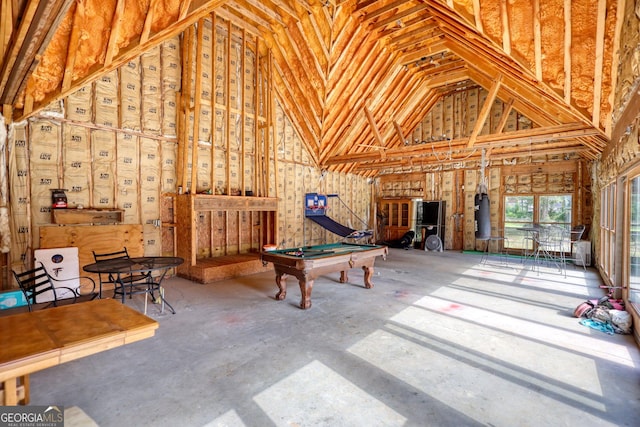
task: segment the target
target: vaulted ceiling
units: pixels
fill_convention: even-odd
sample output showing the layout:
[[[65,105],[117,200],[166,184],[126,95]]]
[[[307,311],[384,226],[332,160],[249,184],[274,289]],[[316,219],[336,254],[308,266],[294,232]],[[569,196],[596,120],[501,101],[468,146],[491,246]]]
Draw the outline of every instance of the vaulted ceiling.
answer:
[[[231,0],[227,1],[127,0],[0,0],[1,41],[0,101],[5,116],[24,118],[149,49],[213,13],[260,37],[271,51],[275,66],[275,86],[284,109],[319,166],[341,171],[366,173],[405,164],[438,162],[437,151],[447,150],[450,160],[479,158],[481,152],[497,157],[539,154],[575,153],[586,159],[597,159],[609,142],[620,30],[625,1],[605,0],[309,0]],[[480,87],[487,91],[486,102],[478,107],[478,122],[457,139],[413,145],[408,137],[443,95]],[[530,129],[504,132],[504,120],[489,134],[480,131],[495,100],[504,102],[504,119],[513,109],[534,123]]]

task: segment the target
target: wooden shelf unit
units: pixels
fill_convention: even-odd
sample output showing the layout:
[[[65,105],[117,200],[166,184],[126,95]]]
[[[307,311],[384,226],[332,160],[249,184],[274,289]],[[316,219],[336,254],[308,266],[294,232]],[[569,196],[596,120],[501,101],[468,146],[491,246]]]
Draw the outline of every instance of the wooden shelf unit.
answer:
[[[52,223],[60,225],[75,224],[115,224],[122,223],[124,219],[124,209],[94,209],[90,208],[86,209],[68,208],[62,209],[52,209]]]
[[[176,255],[186,260],[177,270],[177,275],[202,283],[206,283],[258,272],[264,269],[259,255],[264,245],[277,243],[277,198],[260,197],[184,194],[176,196]],[[198,256],[202,252],[198,242],[203,240],[199,234],[209,235],[208,241],[213,242],[214,229],[225,229],[223,255],[208,257]],[[234,229],[230,231],[228,218],[232,215],[240,215],[247,212],[251,219],[251,227],[242,228],[241,221],[237,221]],[[211,219],[208,229],[203,229],[201,218],[208,214]],[[231,233],[238,244],[230,248]],[[220,224],[216,218],[224,218],[225,224]]]
[[[414,229],[415,217],[415,202],[411,199],[390,199],[384,198],[379,200],[379,211],[386,220],[382,230],[382,240],[387,241],[399,240],[407,231]]]

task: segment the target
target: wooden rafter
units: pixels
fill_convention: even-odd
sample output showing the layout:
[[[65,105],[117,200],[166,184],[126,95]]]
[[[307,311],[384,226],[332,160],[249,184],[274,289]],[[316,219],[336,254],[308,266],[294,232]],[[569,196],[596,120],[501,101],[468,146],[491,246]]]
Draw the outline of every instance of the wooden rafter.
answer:
[[[564,100],[568,105],[571,101],[571,83],[572,70],[571,51],[572,41],[571,18],[571,0],[564,0],[564,9],[563,7],[564,14],[563,18],[564,26],[564,49],[563,53],[564,61],[563,65],[564,67]]]
[[[502,77],[500,74],[495,80],[479,113],[473,130],[469,138],[467,145],[468,148],[472,148],[474,145],[479,134],[483,127],[486,120],[490,113],[492,104],[496,99],[501,86]]]
[[[509,15],[508,0],[500,0],[501,11],[502,25],[502,47],[506,54],[511,54],[511,38],[509,20]]]
[[[410,8],[398,11],[389,17],[376,22],[376,23],[371,26],[371,29],[374,30],[385,27],[391,23],[401,23],[402,19],[419,13],[427,8],[427,6],[423,4],[418,4]],[[401,24],[397,27],[402,28]]]
[[[534,47],[535,77],[540,81],[542,81],[542,50],[540,14],[540,0],[533,0],[533,25]]]
[[[35,113],[53,101],[59,99],[72,93],[79,88],[93,81],[137,57],[146,51],[151,49],[166,40],[175,36],[183,31],[202,17],[207,15],[218,7],[225,3],[225,0],[210,0],[212,1],[201,2],[194,8],[190,8],[191,1],[186,1],[181,3],[180,14],[185,16],[179,20],[150,36],[148,40],[144,43],[133,43],[123,50],[115,57],[110,65],[98,67],[94,69],[86,75],[74,81],[69,87],[65,88],[60,87],[57,91],[51,93],[31,111],[27,112],[23,111],[20,116],[13,118],[18,120],[23,118],[27,115]]]
[[[490,145],[511,146],[544,143],[551,141],[570,140],[582,137],[599,136],[599,131],[580,123],[570,123],[572,124],[541,128],[537,128],[508,132],[500,134],[480,135],[471,149],[476,148],[489,147]],[[386,159],[431,153],[435,150],[441,152],[450,148],[457,150],[469,149],[467,137],[451,141],[414,145],[386,150],[385,155]],[[333,157],[326,160],[327,165],[356,162],[380,160],[382,155],[376,151],[374,152],[359,153]]]
[[[604,45],[604,36],[606,15],[607,1],[605,0],[598,0],[597,14],[596,35],[594,74],[594,82],[592,116],[593,127],[600,127],[600,110],[602,89],[603,77]]]
[[[65,68],[59,87],[46,93],[43,101],[34,102],[35,90],[29,88],[25,93],[23,110],[12,108],[17,120],[111,71],[212,13],[238,29],[263,40],[258,57],[268,51],[273,56],[268,68],[274,72],[269,93],[276,93],[287,117],[310,152],[313,161],[323,165],[340,156],[367,154],[366,144],[371,142],[373,133],[364,108],[375,118],[393,118],[393,126],[380,126],[379,135],[386,151],[405,149],[402,133],[410,135],[439,100],[472,87],[481,87],[489,91],[490,99],[508,100],[498,123],[492,121],[491,132],[502,133],[511,109],[532,121],[534,127],[549,128],[574,122],[612,132],[608,109],[615,103],[613,86],[617,75],[615,47],[619,44],[624,10],[619,4],[616,17],[608,16],[607,0],[597,0],[597,12],[589,38],[594,40],[593,93],[585,107],[583,92],[572,93],[572,36],[572,12],[574,23],[586,17],[568,0],[561,0],[554,6],[564,20],[559,26],[553,50],[565,64],[555,71],[544,59],[549,53],[543,0],[525,2],[472,0],[465,2],[452,0],[316,1],[269,0],[188,1],[180,2],[177,21],[162,29],[155,28],[163,19],[153,14],[162,8],[151,0],[138,38],[120,48],[125,2],[116,0],[106,46],[95,56],[104,58],[104,64],[95,64],[86,75],[77,75],[75,54],[84,46],[78,32],[70,34]],[[35,9],[45,4],[42,0],[25,0],[19,21],[12,17],[15,0],[0,0],[2,4],[2,23],[11,22],[10,29],[0,29],[0,42],[8,43],[5,58],[15,63],[4,66],[0,78],[5,80],[15,65],[31,70],[38,65],[38,53],[33,61],[18,58],[22,48],[30,43],[28,21],[38,25]],[[585,158],[596,158],[607,144],[605,133],[600,132],[564,141],[568,150],[575,146]],[[463,150],[472,151],[482,145],[485,137],[476,123],[474,129],[464,129],[461,134],[470,135]],[[518,30],[518,38],[510,27],[521,12],[534,18]],[[335,170],[352,171],[363,162],[333,164]],[[519,57],[531,48],[521,38],[524,33],[533,44],[530,63]],[[10,89],[0,80],[0,90],[20,94],[14,79]],[[77,5],[76,19],[83,19],[82,1],[65,0]],[[475,120],[483,123],[489,113],[488,102]],[[260,127],[273,117],[256,117]],[[193,105],[180,112],[179,120],[190,120],[184,116]],[[203,99],[201,104],[211,107],[215,102]],[[608,26],[616,24],[616,33],[610,33]],[[499,84],[494,81],[496,75],[503,76]],[[228,114],[240,112],[228,106]]]
[[[80,24],[85,20],[85,11],[84,2],[78,2],[76,8],[73,19],[74,23],[69,40],[65,69],[63,76],[61,89],[65,91],[70,89],[73,81],[73,75],[81,30]]]
[[[25,88],[28,77],[37,64],[37,58],[42,55],[48,44],[73,1],[69,0],[44,1],[30,0],[27,5],[18,29],[15,34],[2,66],[0,77],[0,104],[14,104],[20,92]]]
[[[116,5],[113,16],[111,26],[111,31],[108,42],[105,60],[105,65],[109,65],[112,61],[118,50],[117,42],[119,37],[123,22],[123,17],[125,4],[125,0],[117,0]]]

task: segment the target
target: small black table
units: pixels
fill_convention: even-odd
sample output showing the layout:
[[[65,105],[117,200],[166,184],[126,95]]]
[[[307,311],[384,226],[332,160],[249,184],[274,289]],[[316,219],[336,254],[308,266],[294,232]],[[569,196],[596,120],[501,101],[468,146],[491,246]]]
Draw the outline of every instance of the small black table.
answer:
[[[155,291],[158,291],[162,304],[161,312],[164,312],[165,303],[175,315],[175,309],[164,299],[164,290],[161,285],[164,278],[169,269],[179,266],[184,262],[183,258],[177,257],[153,256],[141,257],[119,258],[99,261],[82,267],[85,272],[104,274],[110,274],[116,277],[115,281],[121,286],[126,286],[122,279],[122,275],[129,275],[135,273],[148,273],[155,271],[161,271],[160,276],[154,277],[150,274],[147,275],[146,281],[140,284],[146,285],[144,293],[151,294],[152,298]],[[122,299],[122,303],[124,303],[125,297],[125,292],[123,292]],[[145,294],[145,315],[146,313],[146,304],[147,299]]]

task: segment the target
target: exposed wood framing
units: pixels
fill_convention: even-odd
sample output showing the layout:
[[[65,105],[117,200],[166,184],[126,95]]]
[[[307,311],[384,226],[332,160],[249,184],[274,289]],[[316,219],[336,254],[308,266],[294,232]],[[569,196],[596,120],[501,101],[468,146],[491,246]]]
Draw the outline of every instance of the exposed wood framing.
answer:
[[[540,12],[540,0],[533,0],[533,25],[534,47],[535,69],[535,75],[538,80],[542,81],[542,56],[541,35]]]
[[[596,35],[594,74],[594,89],[592,121],[594,127],[600,127],[600,107],[602,90],[603,76],[604,44],[604,37],[606,14],[607,0],[598,0],[597,14]]]
[[[194,194],[198,192],[198,158],[199,144],[200,118],[202,106],[202,64],[204,37],[205,18],[201,18],[197,23],[196,36],[195,80],[194,101],[194,117],[192,129],[193,129],[192,153],[191,160],[191,187]]]
[[[183,187],[185,192],[190,191],[195,192],[195,182],[191,183],[192,188],[188,188],[189,168],[188,170],[189,148],[189,129],[191,125],[190,119],[191,103],[191,79],[193,63],[192,40],[193,42],[193,27],[189,27],[186,32],[183,38],[183,54],[182,82],[183,86],[182,89],[180,113],[184,117],[181,121],[182,128],[177,131],[183,136],[179,142],[179,150],[182,154],[180,158],[182,166],[182,174],[179,179],[179,184]]]
[[[83,2],[78,2],[76,6],[76,11],[74,17],[74,25],[72,29],[69,41],[69,48],[67,51],[67,55],[65,69],[63,76],[62,86],[62,90],[66,91],[70,89],[73,81],[73,74],[80,36],[80,23],[84,21],[85,10]]]
[[[227,38],[225,47],[226,55],[226,73],[225,78],[226,82],[225,93],[225,104],[226,108],[225,123],[226,158],[226,184],[227,182],[226,194],[231,196],[231,140],[231,133],[230,129],[231,123],[231,57],[232,35],[232,25],[231,21],[227,21]]]
[[[502,26],[502,45],[503,49],[507,54],[511,54],[511,38],[509,22],[509,15],[508,0],[501,0],[500,3],[501,8]]]
[[[111,25],[111,31],[106,51],[105,65],[109,65],[112,61],[114,56],[117,52],[118,48],[117,43],[120,32],[123,22],[123,16],[125,4],[125,0],[117,0],[115,9]]]
[[[327,159],[362,152],[375,136],[362,109],[366,106],[374,118],[393,118],[394,126],[380,126],[379,132],[383,147],[394,150],[404,145],[395,125],[409,134],[441,96],[478,87],[491,91],[496,74],[504,75],[496,96],[503,100],[514,99],[511,108],[540,128],[579,122],[612,133],[610,121],[617,70],[617,49],[624,12],[619,3],[616,17],[606,15],[613,6],[605,0],[597,0],[597,19],[569,0],[552,0],[561,22],[556,33],[550,34],[545,14],[548,3],[537,0],[529,2],[474,0],[466,2],[433,0],[309,2],[240,0],[188,1],[170,4],[149,0],[132,34],[124,0],[115,0],[106,24],[94,28],[107,36],[91,57],[102,58],[87,65],[75,54],[87,48],[87,35],[72,31],[62,57],[67,61],[58,85],[38,92],[34,86],[26,86],[28,75],[42,66],[40,59],[64,15],[63,6],[74,14],[65,18],[69,22],[86,22],[85,9],[93,11],[97,0],[80,1],[60,0],[49,2],[30,0],[18,11],[14,0],[2,0],[0,47],[6,53],[0,76],[0,103],[13,106],[14,120],[36,114],[50,102],[68,95],[204,19],[225,20],[225,26],[246,38],[248,33],[265,42],[255,51],[258,65],[257,72],[265,71],[263,101],[274,95],[316,165],[340,172],[355,171],[356,163],[327,164]],[[272,163],[274,105],[254,117],[257,128],[255,160],[263,191],[269,192],[268,173]],[[192,109],[208,107],[208,99],[190,99],[196,83],[192,83],[188,97],[184,86],[179,106],[179,140],[198,126],[199,117],[191,120]],[[607,142],[606,134],[595,133],[567,142],[567,149],[581,146],[580,156],[598,158]],[[572,49],[572,25],[595,44],[593,67],[582,67],[582,62],[574,57],[581,49]],[[242,106],[218,105],[211,103],[212,113],[225,111],[228,126],[232,116],[240,115],[238,134],[242,134],[250,115]],[[572,88],[579,72],[593,79],[593,88]],[[531,22],[514,27],[520,16],[532,16]],[[170,17],[154,16],[172,7]],[[227,187],[231,186],[230,170],[226,170]],[[230,142],[217,141],[219,150]],[[233,184],[246,191],[246,183]],[[222,137],[231,131],[227,125]],[[185,185],[187,176],[178,178]]]
[[[246,67],[247,35],[246,30],[242,29],[241,65],[242,75],[239,77],[241,81],[241,87],[239,96],[241,101],[241,127],[240,131],[241,145],[241,163],[240,167],[241,183],[241,195],[245,197],[246,191],[245,156],[246,158],[245,141],[246,136],[245,134],[246,106],[245,93],[245,89],[247,85],[246,72]]]
[[[27,77],[36,67],[41,56],[54,35],[56,29],[73,2],[69,0],[58,0],[45,2],[28,1],[26,18],[22,20],[8,57],[5,57],[0,78],[0,86],[3,90],[0,95],[0,103],[15,103],[20,92],[24,90],[27,84]]]
[[[216,142],[215,138],[216,130],[216,101],[215,103],[216,96],[217,62],[216,58],[217,40],[217,18],[215,13],[211,13],[210,17],[212,24],[212,30],[211,51],[209,52],[212,64],[211,76],[213,80],[212,83],[210,129],[210,141],[211,145],[210,160],[211,167],[210,174],[210,181],[212,190],[216,188],[215,174],[216,168],[216,156],[215,158],[216,150]]]
[[[564,60],[564,100],[568,105],[571,101],[572,68],[571,55],[572,38],[571,21],[571,0],[564,0],[564,50],[563,54]]]
[[[468,149],[473,147],[480,132],[491,110],[492,105],[496,98],[501,85],[502,77],[500,74],[496,79],[494,83],[489,92],[476,121],[475,126],[469,138],[467,145]]]

